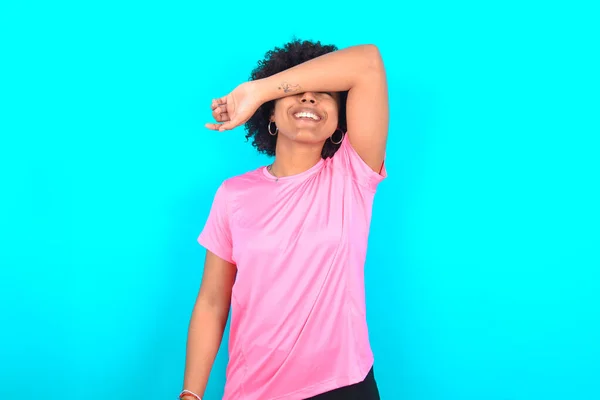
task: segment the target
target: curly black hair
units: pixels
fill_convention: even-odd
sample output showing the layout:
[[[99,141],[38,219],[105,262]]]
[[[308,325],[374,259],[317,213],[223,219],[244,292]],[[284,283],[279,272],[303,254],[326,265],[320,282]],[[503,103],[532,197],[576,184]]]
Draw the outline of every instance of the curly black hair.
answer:
[[[293,39],[282,47],[277,47],[266,52],[264,59],[259,61],[255,69],[251,72],[250,80],[263,79],[320,56],[338,50],[335,45],[323,45],[318,41]],[[247,131],[246,140],[253,138],[252,145],[261,153],[271,156],[275,156],[277,136],[269,135],[268,126],[276,102],[272,100],[261,105],[251,118],[244,124]],[[347,92],[340,92],[339,120],[338,125],[345,133],[347,128],[346,123],[346,106]],[[322,150],[322,158],[332,157],[340,146],[327,139]]]

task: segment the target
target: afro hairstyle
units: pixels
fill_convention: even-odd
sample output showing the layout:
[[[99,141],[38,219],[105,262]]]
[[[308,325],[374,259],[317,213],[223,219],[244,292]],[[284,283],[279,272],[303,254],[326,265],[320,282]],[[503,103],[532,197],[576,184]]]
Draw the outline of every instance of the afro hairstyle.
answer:
[[[264,57],[251,72],[250,80],[256,80],[263,79],[325,54],[339,50],[335,45],[323,45],[318,41],[294,39],[281,47],[277,47],[266,52]],[[274,110],[275,99],[262,104],[253,115],[245,124],[247,141],[252,137],[252,144],[258,152],[271,156],[275,156],[277,136],[270,135],[268,129],[270,118]],[[346,102],[348,91],[340,92],[340,100],[338,120],[338,126],[343,132],[347,131],[346,120]],[[324,144],[321,155],[323,159],[333,156],[341,144],[335,144],[328,139]]]

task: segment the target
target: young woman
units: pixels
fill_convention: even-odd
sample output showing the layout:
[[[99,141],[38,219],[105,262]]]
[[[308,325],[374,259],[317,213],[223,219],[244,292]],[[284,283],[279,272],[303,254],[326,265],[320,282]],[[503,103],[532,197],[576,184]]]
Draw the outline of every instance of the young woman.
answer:
[[[296,40],[269,52],[252,73],[250,81],[241,84],[225,97],[213,100],[211,109],[216,122],[205,125],[211,130],[226,131],[244,124],[258,151],[275,156],[274,163],[224,181],[217,191],[207,222],[197,241],[207,249],[201,288],[190,321],[182,399],[198,399],[203,395],[231,307],[229,351],[224,400],[320,399],[367,400],[380,399],[373,372],[374,359],[367,329],[364,284],[364,268],[374,195],[379,184],[386,175],[384,164],[388,127],[388,96],[385,69],[379,50],[375,45],[353,46],[342,50],[315,42]]]

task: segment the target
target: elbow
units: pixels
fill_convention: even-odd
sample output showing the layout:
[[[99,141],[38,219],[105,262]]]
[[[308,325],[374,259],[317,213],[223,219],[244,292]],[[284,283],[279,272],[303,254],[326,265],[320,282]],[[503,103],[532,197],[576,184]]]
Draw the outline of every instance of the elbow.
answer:
[[[371,52],[378,53],[379,51],[378,47],[374,44],[364,44],[363,46],[367,51]]]
[[[363,47],[368,58],[371,59],[376,59],[381,58],[381,54],[379,48],[374,44],[364,44]]]
[[[227,319],[230,307],[231,301],[231,297],[222,293],[215,293],[207,292],[205,293],[201,293],[197,300],[196,305],[196,309],[203,314],[207,314],[212,315],[216,317],[221,320],[223,319]]]
[[[385,74],[385,70],[382,56],[380,51],[378,47],[374,44],[367,44],[362,46],[364,50],[364,54],[365,60],[363,77],[375,75]]]

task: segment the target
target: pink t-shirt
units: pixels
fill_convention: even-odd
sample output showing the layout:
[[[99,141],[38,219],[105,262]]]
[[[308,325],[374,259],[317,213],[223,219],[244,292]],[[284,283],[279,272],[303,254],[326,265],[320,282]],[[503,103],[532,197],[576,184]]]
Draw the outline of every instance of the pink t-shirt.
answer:
[[[367,329],[364,284],[364,268],[374,195],[378,185],[386,175],[385,166],[379,175],[364,163],[345,136],[340,148],[332,158],[322,159],[309,170],[296,175],[277,179],[263,167],[226,180],[218,189],[205,227],[198,238],[198,242],[213,253],[237,266],[237,274],[232,294],[228,365],[223,400],[246,400],[303,399],[364,380],[374,362]]]

